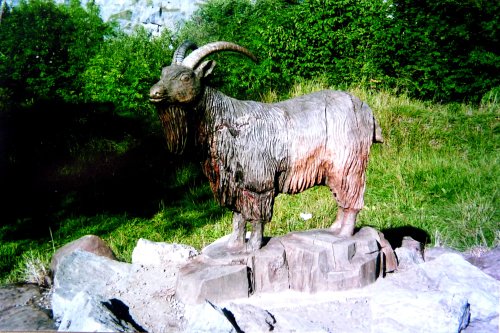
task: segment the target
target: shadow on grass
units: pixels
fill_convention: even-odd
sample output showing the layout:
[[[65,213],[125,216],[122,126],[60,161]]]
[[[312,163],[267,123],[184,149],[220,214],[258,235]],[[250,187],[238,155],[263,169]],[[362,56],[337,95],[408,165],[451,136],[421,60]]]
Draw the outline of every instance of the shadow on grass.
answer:
[[[203,176],[192,160],[179,158],[168,153],[164,144],[161,129],[153,116],[121,115],[114,112],[112,105],[99,104],[77,105],[50,103],[41,103],[32,107],[15,110],[0,115],[0,184],[3,208],[0,224],[0,239],[9,241],[47,238],[49,228],[55,232],[60,226],[60,221],[72,217],[90,224],[94,215],[117,215],[150,218],[161,209],[178,206],[185,197],[197,202],[203,207],[203,203],[212,199],[211,193],[202,189],[207,187]],[[120,219],[115,219],[115,223],[109,223],[98,228],[103,233],[117,227]],[[190,170],[181,183],[178,178],[179,171],[186,167]],[[218,214],[208,210],[205,214]],[[97,218],[93,223],[102,223]]]
[[[390,228],[381,230],[387,240],[388,240],[394,250],[395,248],[401,247],[403,238],[406,236],[409,236],[423,245],[427,245],[430,241],[431,237],[427,232],[421,229],[411,226],[401,226],[403,227]]]

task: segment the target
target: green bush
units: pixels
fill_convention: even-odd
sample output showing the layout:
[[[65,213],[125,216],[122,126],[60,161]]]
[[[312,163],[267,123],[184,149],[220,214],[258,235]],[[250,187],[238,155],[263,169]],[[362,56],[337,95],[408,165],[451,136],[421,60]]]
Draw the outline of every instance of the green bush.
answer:
[[[86,101],[113,103],[118,111],[129,111],[150,112],[154,110],[149,100],[149,89],[159,78],[162,66],[170,63],[172,54],[171,45],[171,34],[166,30],[159,38],[151,38],[143,28],[138,28],[131,35],[121,34],[106,41],[95,55],[89,62],[82,76],[84,84],[84,94]]]
[[[70,1],[69,5],[57,4],[49,0],[22,1],[19,5],[4,13],[0,27],[0,81],[2,86],[10,91],[11,97],[15,103],[30,103],[42,99],[56,99],[74,102],[79,98],[81,82],[79,76],[85,68],[87,62],[104,40],[104,36],[111,33],[111,27],[99,18],[99,8],[91,1],[84,9],[77,0]]]
[[[181,31],[178,44],[185,39],[191,39],[200,44],[216,40],[227,40],[236,42],[248,48],[261,59],[258,65],[249,64],[236,57],[216,56],[221,65],[213,82],[227,92],[240,97],[244,95],[251,98],[270,88],[285,92],[297,81],[320,78],[335,86],[363,85],[370,88],[395,88],[416,97],[441,101],[466,101],[479,102],[481,96],[500,83],[500,78],[497,74],[500,70],[500,40],[497,14],[500,10],[500,2],[484,0],[469,2],[451,0],[427,1],[393,0],[336,1],[330,0],[278,1],[260,0],[255,1],[243,0],[232,1],[212,0],[206,2]]]
[[[279,12],[284,7],[284,1],[262,0],[257,1],[243,0],[228,1],[222,0],[212,0],[202,4],[200,8],[182,28],[177,36],[175,44],[179,45],[185,40],[190,40],[200,45],[215,41],[231,41],[247,48],[260,59],[258,63],[254,63],[243,56],[236,54],[216,54],[212,57],[217,61],[218,65],[210,84],[233,96],[247,99],[251,98],[258,99],[261,93],[273,85],[272,77],[270,73],[268,49],[267,44],[262,34],[273,11]]]
[[[378,44],[377,36],[378,29],[383,29],[378,25],[384,25],[384,15],[387,11],[387,2],[381,1],[334,1],[330,0],[318,1],[303,1],[277,15],[277,20],[272,22],[263,33],[269,44],[269,50],[278,72],[282,73],[285,78],[294,82],[298,77],[308,79],[325,76],[329,82],[337,85],[354,82],[359,82],[365,79],[379,79],[377,69],[372,63],[378,59],[371,49]]]
[[[394,61],[393,71],[414,96],[444,101],[459,100],[478,102],[482,95],[500,83],[500,58],[500,33],[498,15],[500,11],[500,2],[487,0],[471,1],[443,0],[429,1],[395,0],[390,12],[395,24],[389,32],[392,36],[389,42],[393,50],[390,54]]]

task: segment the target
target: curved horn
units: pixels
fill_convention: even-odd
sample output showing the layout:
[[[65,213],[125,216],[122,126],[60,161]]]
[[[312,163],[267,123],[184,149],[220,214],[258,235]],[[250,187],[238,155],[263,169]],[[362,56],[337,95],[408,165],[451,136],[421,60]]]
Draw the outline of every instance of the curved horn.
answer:
[[[177,48],[173,55],[172,64],[176,64],[178,65],[182,64],[183,61],[185,57],[188,50],[194,50],[198,48],[196,44],[190,41],[185,41]]]
[[[247,56],[253,60],[253,61],[257,62],[257,58],[247,49],[234,43],[220,41],[207,44],[195,50],[188,56],[182,61],[182,65],[193,69],[200,63],[202,59],[213,53],[220,51],[232,51],[241,53]]]

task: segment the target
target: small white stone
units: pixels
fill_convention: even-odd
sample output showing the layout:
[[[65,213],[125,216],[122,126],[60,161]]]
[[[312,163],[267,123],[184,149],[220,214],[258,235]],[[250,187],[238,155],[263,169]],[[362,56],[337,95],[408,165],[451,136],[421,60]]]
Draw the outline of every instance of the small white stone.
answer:
[[[198,254],[197,250],[190,246],[174,243],[154,242],[144,239],[139,239],[137,245],[134,249],[132,255],[132,263],[135,264],[144,265],[163,266],[171,264],[178,266],[182,265]]]
[[[300,217],[304,220],[305,220],[305,221],[310,219],[312,218],[312,214],[310,213],[300,213]]]

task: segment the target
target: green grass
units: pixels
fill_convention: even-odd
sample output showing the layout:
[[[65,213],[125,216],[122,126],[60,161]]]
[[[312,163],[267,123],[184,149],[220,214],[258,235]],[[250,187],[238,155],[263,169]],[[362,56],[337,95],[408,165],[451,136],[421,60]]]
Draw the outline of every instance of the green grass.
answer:
[[[358,226],[372,226],[389,234],[395,231],[419,231],[429,243],[444,245],[463,251],[475,246],[494,246],[500,242],[499,189],[499,125],[500,105],[495,97],[479,106],[461,104],[442,105],[413,100],[403,95],[353,88],[352,92],[367,102],[372,108],[383,130],[385,142],[372,147],[367,177],[366,206],[359,215]],[[195,163],[170,164],[156,156],[168,155],[160,146],[154,146],[148,154],[130,153],[138,150],[142,137],[135,135],[109,139],[90,138],[80,149],[84,154],[73,153],[74,159],[55,168],[65,177],[80,177],[80,182],[49,203],[54,206],[53,213],[44,215],[48,222],[34,235],[21,231],[33,225],[31,217],[20,217],[13,222],[0,227],[0,259],[2,283],[26,280],[28,276],[35,276],[33,267],[46,266],[54,249],[86,234],[98,235],[108,242],[120,260],[129,261],[134,247],[139,237],[157,241],[186,243],[199,249],[231,231],[231,214],[214,202],[209,186]],[[276,199],[273,221],[266,226],[266,236],[281,235],[293,230],[328,227],[335,219],[336,205],[328,188],[316,187],[294,196],[280,195]],[[80,176],[96,157],[92,153],[97,146],[113,164],[112,172],[103,172],[100,177],[107,181],[123,170],[129,170],[119,181],[107,183],[104,189],[96,182],[87,196],[98,198],[89,205],[101,205],[100,209],[82,209],[82,186],[97,180]],[[297,84],[288,95],[298,95],[323,88],[325,84],[320,81]],[[104,191],[111,191],[110,197],[120,196],[123,190],[134,199],[121,205],[109,200]],[[154,193],[136,207],[132,204],[150,190]],[[278,100],[278,94],[271,91],[262,96],[267,101]],[[134,182],[130,175],[142,169],[142,178]],[[302,220],[300,213],[312,213],[312,219]],[[107,169],[110,165],[96,160],[96,164]],[[134,183],[129,190],[124,184],[128,181]],[[143,188],[139,186],[146,179],[149,185]],[[142,158],[144,163],[134,164]]]

